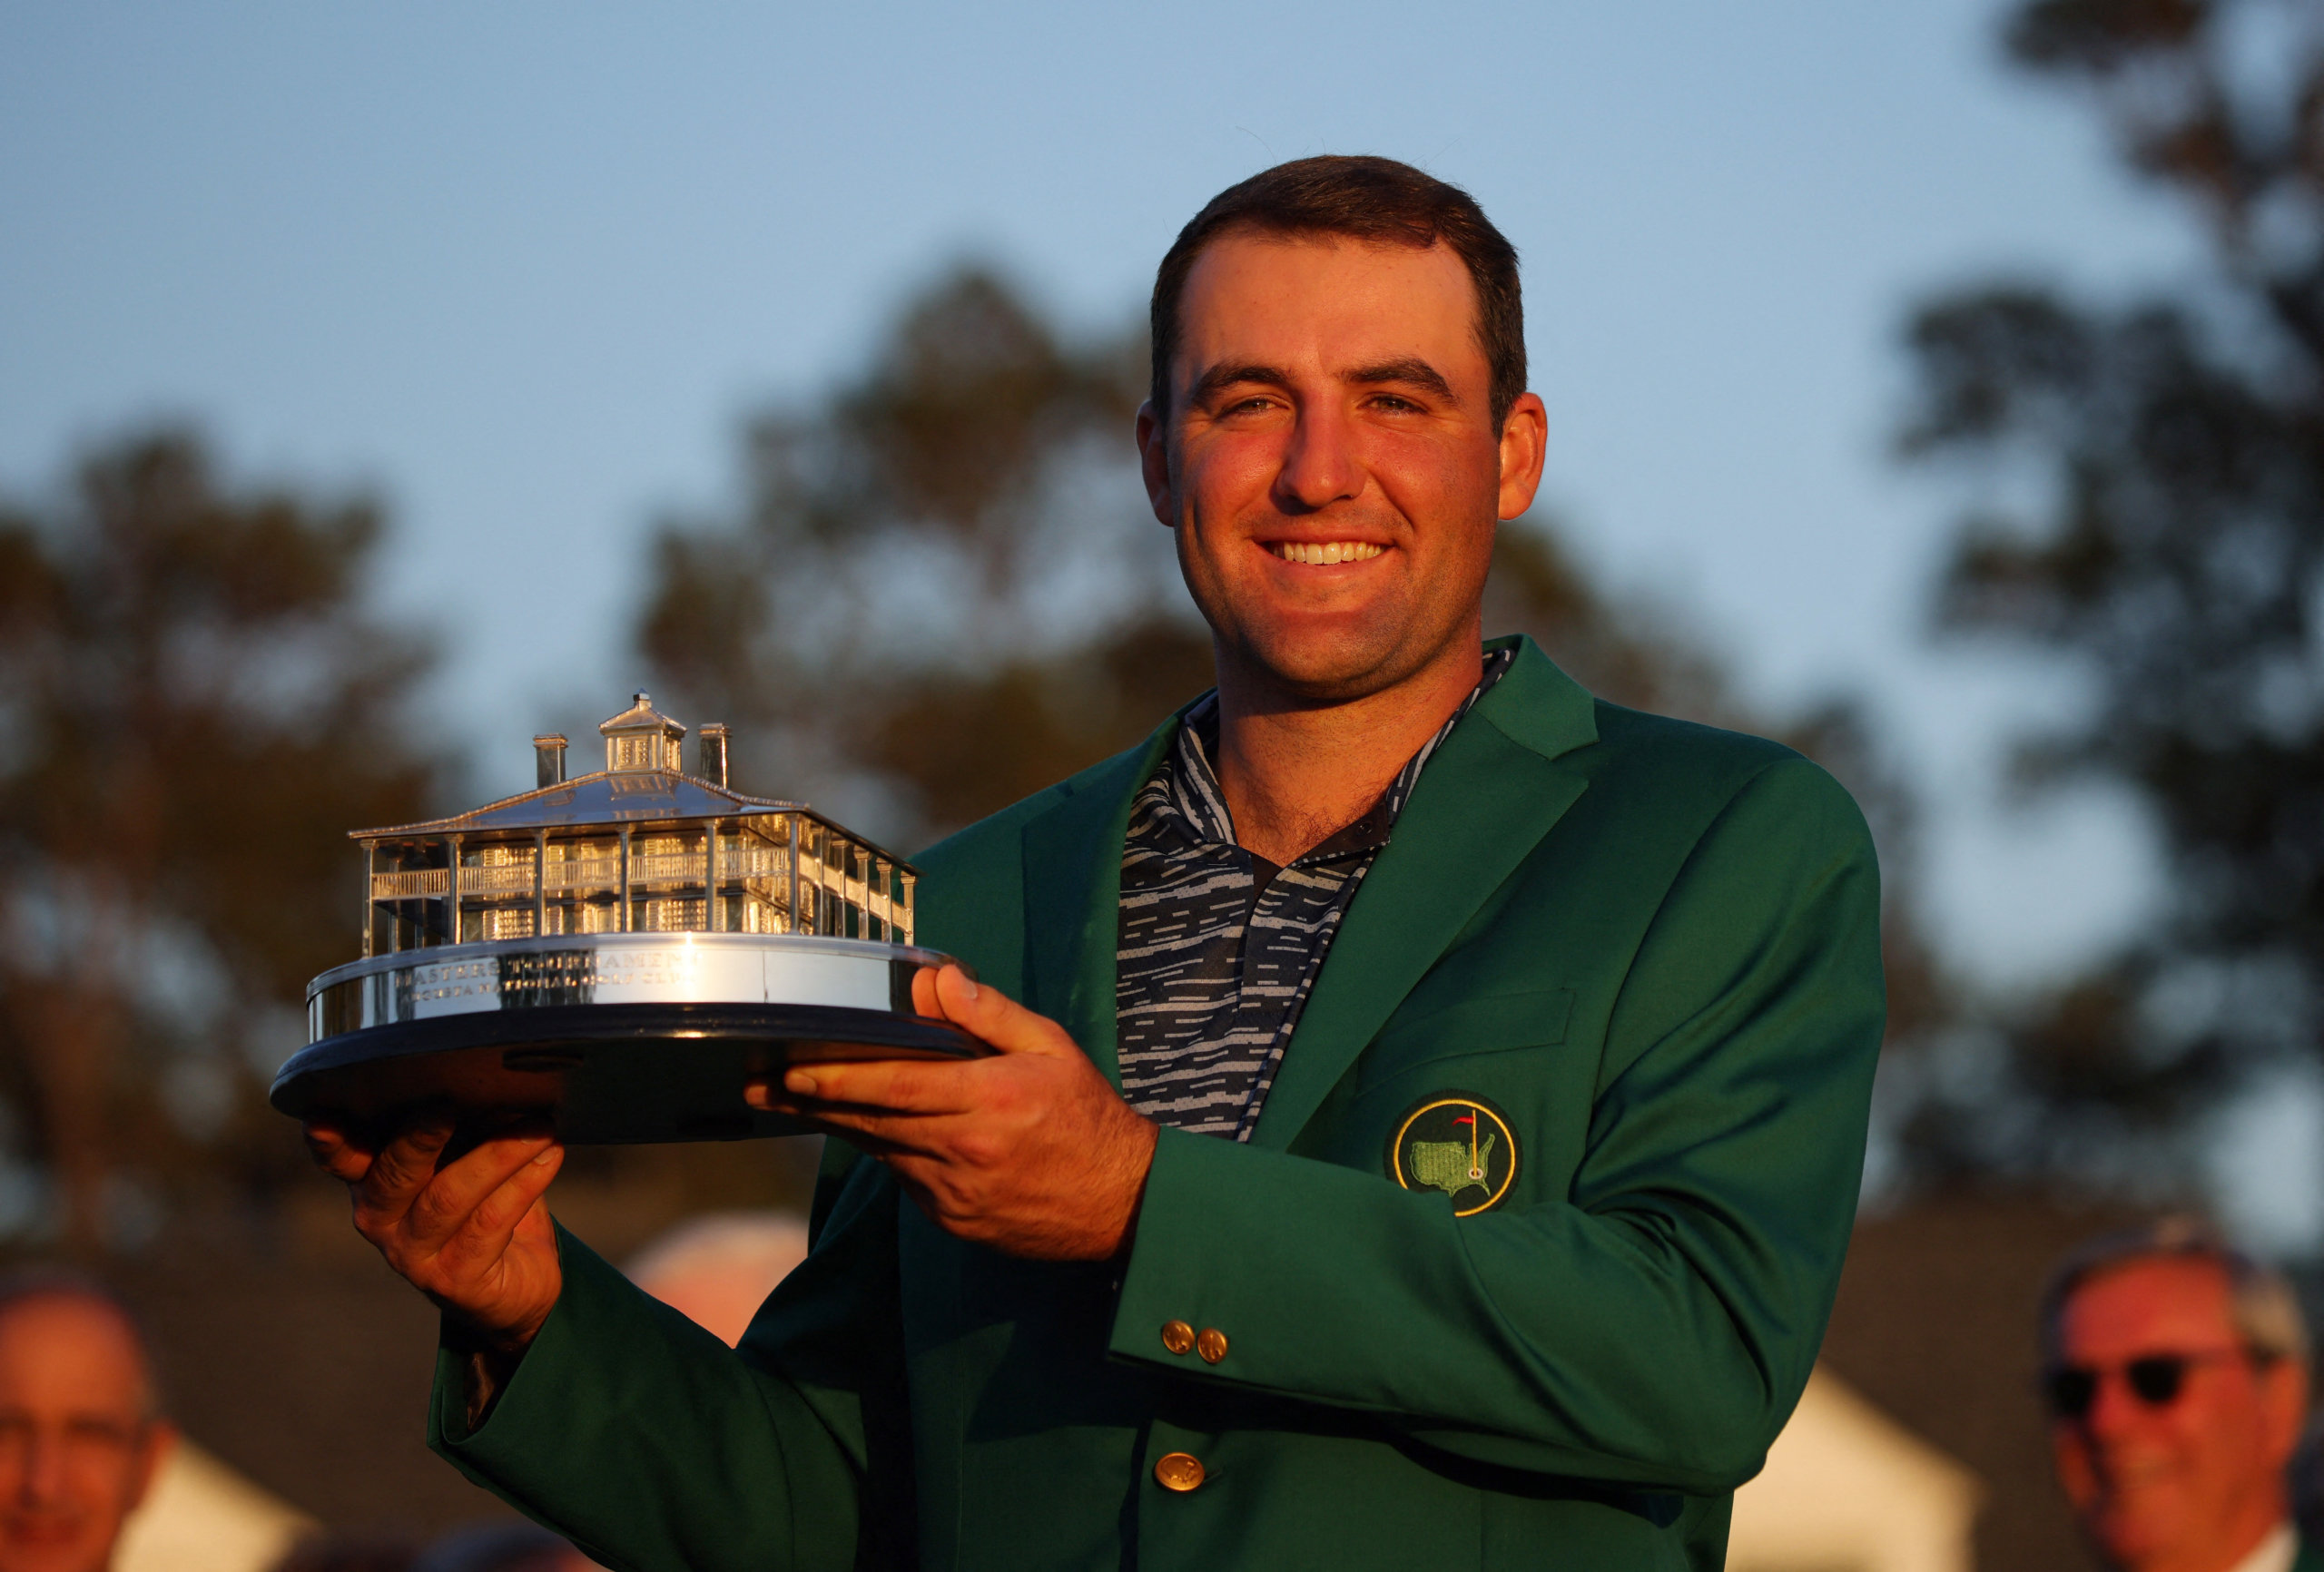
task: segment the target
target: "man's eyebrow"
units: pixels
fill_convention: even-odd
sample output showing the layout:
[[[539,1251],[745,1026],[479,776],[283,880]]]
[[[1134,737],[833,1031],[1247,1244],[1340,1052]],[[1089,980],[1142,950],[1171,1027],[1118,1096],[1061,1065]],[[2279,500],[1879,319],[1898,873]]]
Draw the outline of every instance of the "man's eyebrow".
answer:
[[[1252,363],[1214,365],[1195,382],[1190,393],[1190,402],[1204,402],[1228,388],[1247,383],[1276,387],[1288,386],[1290,376],[1282,368]]]
[[[1430,394],[1450,404],[1460,402],[1444,378],[1431,364],[1416,357],[1404,357],[1354,368],[1341,375],[1341,381],[1354,386],[1401,384]],[[1221,363],[1206,370],[1191,388],[1190,402],[1204,402],[1232,387],[1253,384],[1278,388],[1290,386],[1291,374],[1279,368],[1256,363]]]
[[[1405,357],[1354,369],[1342,375],[1342,381],[1357,385],[1371,385],[1402,383],[1425,391],[1449,403],[1459,403],[1444,377],[1427,362],[1415,357]]]

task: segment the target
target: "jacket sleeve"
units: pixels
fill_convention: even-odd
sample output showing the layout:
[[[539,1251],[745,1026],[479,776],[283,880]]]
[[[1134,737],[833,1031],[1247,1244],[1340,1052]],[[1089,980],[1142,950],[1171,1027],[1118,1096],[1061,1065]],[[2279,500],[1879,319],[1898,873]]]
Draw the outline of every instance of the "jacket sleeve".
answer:
[[[875,1164],[862,1163],[824,1206],[815,1249],[766,1302],[737,1351],[636,1288],[576,1239],[558,1230],[565,1287],[553,1312],[481,1425],[466,1427],[458,1358],[439,1352],[428,1443],[474,1481],[571,1539],[596,1560],[624,1572],[780,1568],[821,1572],[907,1562],[910,1477],[888,1456],[902,1429],[900,1321],[895,1298],[895,1194]]]
[[[1403,1188],[1373,1172],[1167,1130],[1158,1143],[1112,1331],[1111,1353],[1174,1372],[1374,1414],[1415,1441],[1502,1468],[1698,1493],[1727,1491],[1755,1473],[1804,1386],[1827,1318],[1858,1195],[1872,1075],[1883,1028],[1876,864],[1859,813],[1837,783],[1801,760],[1762,770],[1729,799],[1690,850],[1638,947],[1610,1019],[1585,1151],[1567,1194],[1456,1220],[1446,1196]],[[1229,1351],[1215,1369],[1166,1353],[1155,1330],[1171,1319],[1225,1331]]]

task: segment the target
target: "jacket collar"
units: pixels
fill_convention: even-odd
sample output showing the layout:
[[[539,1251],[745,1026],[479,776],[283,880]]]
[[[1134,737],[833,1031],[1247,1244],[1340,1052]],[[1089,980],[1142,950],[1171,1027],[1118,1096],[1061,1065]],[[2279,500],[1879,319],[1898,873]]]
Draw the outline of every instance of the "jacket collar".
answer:
[[[1584,791],[1586,776],[1563,756],[1597,741],[1593,699],[1525,638],[1510,672],[1478,703],[1431,759],[1390,839],[1357,891],[1292,1038],[1253,1135],[1255,1145],[1288,1147],[1368,1043],[1471,919]]]
[[[1116,978],[1121,858],[1132,801],[1174,741],[1189,704],[1167,719],[1143,743],[1075,777],[1062,786],[1059,801],[1026,823],[1022,835],[1027,1007],[1060,1022],[1118,1090]]]
[[[1256,1145],[1286,1146],[1371,1038],[1472,916],[1583,791],[1583,776],[1561,757],[1596,742],[1594,701],[1526,637],[1491,643],[1518,647],[1512,665],[1432,755],[1385,847],[1361,885],[1304,1012],[1253,1137]],[[1115,984],[1121,853],[1132,801],[1173,742],[1189,704],[1165,721],[1143,743],[1068,781],[1055,804],[1025,824],[1023,838],[1028,1006],[1059,1021],[1118,1087]]]

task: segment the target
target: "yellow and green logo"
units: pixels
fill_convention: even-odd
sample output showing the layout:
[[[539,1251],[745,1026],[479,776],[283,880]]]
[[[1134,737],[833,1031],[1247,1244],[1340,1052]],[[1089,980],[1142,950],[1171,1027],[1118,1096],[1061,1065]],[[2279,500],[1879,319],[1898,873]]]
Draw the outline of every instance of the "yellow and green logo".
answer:
[[[1448,1194],[1457,1216],[1469,1216],[1491,1208],[1506,1198],[1516,1176],[1519,1155],[1514,1134],[1505,1115],[1489,1102],[1469,1094],[1447,1093],[1426,1098],[1404,1115],[1388,1146],[1388,1165],[1391,1175],[1405,1189],[1434,1189]]]

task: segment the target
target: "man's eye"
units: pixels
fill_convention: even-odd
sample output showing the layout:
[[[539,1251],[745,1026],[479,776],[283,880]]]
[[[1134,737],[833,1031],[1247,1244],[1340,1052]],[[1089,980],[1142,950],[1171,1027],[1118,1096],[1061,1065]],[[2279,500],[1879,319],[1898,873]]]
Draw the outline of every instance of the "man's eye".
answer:
[[[1393,412],[1418,412],[1422,407],[1402,396],[1386,393],[1381,393],[1374,395],[1373,401],[1374,407],[1387,409]]]

